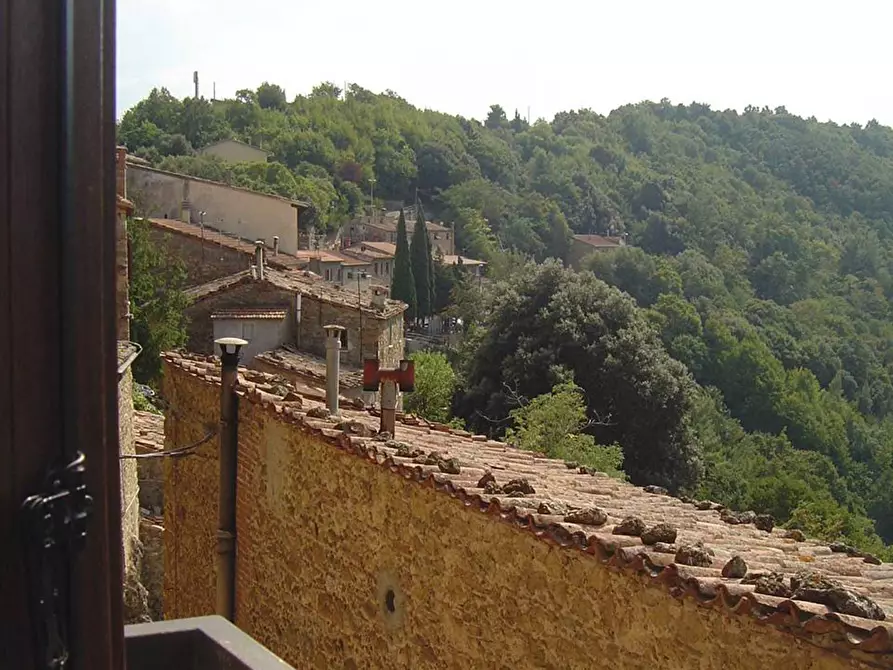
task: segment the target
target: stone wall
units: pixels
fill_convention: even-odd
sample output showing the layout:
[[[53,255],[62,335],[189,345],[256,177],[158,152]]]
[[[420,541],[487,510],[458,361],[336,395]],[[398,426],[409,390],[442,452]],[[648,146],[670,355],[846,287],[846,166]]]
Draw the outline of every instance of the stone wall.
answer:
[[[152,242],[168,251],[174,257],[183,261],[187,276],[187,286],[195,286],[248,269],[254,261],[253,255],[244,253],[205,241],[204,254],[202,252],[202,241],[191,236],[173,233],[150,225],[149,237]]]
[[[214,330],[211,316],[216,310],[258,307],[285,308],[289,310],[288,319],[288,330],[290,339],[294,337],[295,329],[295,298],[292,292],[283,290],[265,282],[252,282],[232,288],[187,307],[186,313],[189,319],[187,349],[196,353],[214,354]]]
[[[140,574],[142,583],[146,590],[147,606],[149,618],[154,621],[161,621],[164,617],[163,598],[164,574],[163,536],[164,530],[163,526],[153,519],[145,518],[140,521],[140,536],[143,548]]]
[[[139,581],[140,561],[141,550],[139,536],[139,490],[136,460],[131,458],[120,459],[121,489],[121,518],[124,564],[124,582],[125,614],[128,624],[145,619],[145,592]],[[135,453],[132,394],[133,390],[132,370],[128,367],[119,380],[118,391],[119,446],[121,455],[131,455]]]
[[[164,458],[165,489],[164,494],[163,567],[163,608],[167,618],[182,618],[182,612],[214,613],[216,581],[215,574],[217,517],[219,496],[218,483],[218,439],[213,439],[186,458]],[[166,364],[163,385],[164,396],[171,409],[165,415],[165,449],[191,444],[200,440],[219,424],[219,386],[186,378]]]
[[[281,252],[292,254],[298,249],[298,211],[288,200],[222,184],[133,164],[127,164],[127,188],[140,203],[141,214],[153,218],[168,218],[182,220],[181,211],[184,200],[189,202],[191,209],[191,222],[198,223],[200,211],[206,211],[205,224],[245,239],[263,239],[270,247],[274,236],[279,236]]]
[[[466,507],[461,501],[394,474],[390,470],[339,449],[246,398],[239,399],[236,625],[297,668],[580,668],[601,665],[630,670],[651,667],[673,670],[727,668],[784,667],[789,670],[839,670],[869,666],[834,654],[745,616],[730,616],[670,596],[665,590],[648,585],[645,577],[613,571],[586,554],[545,543],[530,533]],[[169,617],[197,616],[213,612],[214,458],[191,458],[178,460],[179,473],[168,472],[166,500],[175,499],[176,529],[166,527],[165,544],[179,554],[179,560],[165,562],[165,608]],[[195,438],[203,429],[197,423],[212,416],[218,387],[168,364],[165,371],[166,394],[180,419],[168,421],[178,441]]]

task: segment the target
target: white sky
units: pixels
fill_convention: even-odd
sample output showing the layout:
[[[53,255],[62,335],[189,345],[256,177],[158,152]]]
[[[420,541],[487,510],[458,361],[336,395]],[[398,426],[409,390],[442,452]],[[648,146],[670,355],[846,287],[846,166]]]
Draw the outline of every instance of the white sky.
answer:
[[[502,104],[510,117],[515,110],[550,119],[558,111],[589,107],[603,114],[623,104],[666,97],[675,102],[704,102],[716,109],[785,105],[792,113],[845,123],[875,119],[893,126],[893,88],[890,83],[893,7],[891,0],[806,1],[800,0],[553,0],[549,2],[490,0],[227,0],[118,0],[118,115],[157,87],[165,86],[178,98],[193,94],[192,72],[198,69],[202,96],[211,98],[213,81],[219,98],[232,96],[239,88],[255,88],[265,79],[284,87],[289,100],[322,81],[354,82],[375,92],[392,89],[416,106],[483,119],[492,103]]]

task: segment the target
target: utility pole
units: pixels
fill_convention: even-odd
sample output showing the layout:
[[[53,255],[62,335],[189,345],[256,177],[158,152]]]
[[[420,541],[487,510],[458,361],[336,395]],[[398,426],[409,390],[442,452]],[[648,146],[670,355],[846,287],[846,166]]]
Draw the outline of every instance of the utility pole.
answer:
[[[370,179],[370,223],[373,222],[374,214],[374,185],[376,180],[375,176]]]

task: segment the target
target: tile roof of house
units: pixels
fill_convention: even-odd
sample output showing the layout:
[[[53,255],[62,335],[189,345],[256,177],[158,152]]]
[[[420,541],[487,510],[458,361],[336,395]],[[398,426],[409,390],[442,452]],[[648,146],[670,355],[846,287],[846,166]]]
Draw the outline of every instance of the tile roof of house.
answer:
[[[592,234],[586,235],[573,235],[574,239],[581,242],[597,248],[610,248],[623,246],[623,240],[619,237],[611,237]]]
[[[287,372],[295,373],[311,382],[317,382],[324,390],[326,375],[326,360],[286,345],[277,349],[261,353],[255,356],[254,360],[264,363],[269,366],[279,368]],[[340,374],[339,383],[342,388],[355,389],[362,387],[362,370],[348,366],[342,361],[340,365]]]
[[[264,273],[264,279],[256,279],[250,269],[214,280],[205,284],[185,290],[184,294],[191,303],[198,302],[236,287],[255,282],[265,282],[283,290],[302,294],[308,298],[341,307],[352,309],[360,309],[356,291],[326,282],[314,274],[306,271],[285,271],[266,269]],[[402,313],[407,309],[407,305],[401,301],[385,299],[383,307],[373,306],[371,290],[366,289],[360,293],[362,300],[362,313],[374,318],[386,319]]]
[[[250,148],[263,153],[270,157],[272,154],[271,152],[249,144],[245,142],[232,138],[227,138],[210,144],[203,147],[198,150],[199,153],[205,153],[208,149],[222,145],[233,143]]]
[[[257,307],[259,308],[244,308],[215,310],[211,315],[211,319],[232,320],[279,320],[284,319],[287,315],[287,309]]]
[[[376,247],[370,245],[375,244],[389,244],[387,243],[379,243],[361,242],[353,245],[346,249],[340,250],[343,254],[362,259],[367,262],[373,262],[379,260],[388,260],[394,258],[394,252],[383,251]]]
[[[325,263],[339,263],[346,266],[357,266],[366,265],[368,262],[333,251],[325,250],[298,250],[295,255],[297,258],[306,263],[314,259],[318,260]]]
[[[406,415],[399,415],[394,440],[377,437],[375,412],[342,407],[341,420],[310,418],[307,410],[324,405],[320,401],[285,402],[276,393],[276,376],[241,369],[239,393],[265,411],[293,424],[338,448],[368,460],[401,477],[462,501],[464,510],[482,513],[556,546],[585,553],[611,569],[632,573],[668,590],[668,594],[729,615],[747,616],[807,639],[816,644],[846,654],[854,651],[882,667],[893,667],[893,624],[835,610],[851,607],[829,598],[818,604],[826,590],[819,588],[791,594],[788,580],[804,571],[836,581],[842,589],[882,608],[885,615],[893,615],[893,565],[846,547],[809,540],[780,528],[762,529],[710,502],[678,499],[655,487],[639,487],[538,454]],[[219,383],[219,363],[212,357],[168,352],[165,361],[213,384]],[[634,526],[629,517],[636,517],[648,529],[667,523],[677,531],[676,539],[657,542],[646,533],[617,534],[620,524]],[[747,562],[746,578],[723,576],[724,568],[737,555]],[[703,566],[694,565],[693,555],[704,561]]]
[[[133,421],[135,445],[138,453],[142,453],[158,451],[162,451],[164,447],[164,416],[162,415],[144,411],[134,411]]]
[[[201,225],[188,223],[173,219],[167,219],[149,218],[149,222],[152,227],[167,232],[185,236],[195,239],[203,239],[210,248],[214,246],[221,246],[244,254],[253,257],[255,250],[255,243],[217,230],[207,225],[204,226],[204,233]],[[274,254],[268,247],[265,252],[265,263],[271,267],[278,267],[284,269],[302,269],[306,267],[308,261],[283,253]]]
[[[396,253],[396,244],[386,242],[366,241],[354,246],[365,246],[372,250],[388,256],[389,257],[394,257]]]

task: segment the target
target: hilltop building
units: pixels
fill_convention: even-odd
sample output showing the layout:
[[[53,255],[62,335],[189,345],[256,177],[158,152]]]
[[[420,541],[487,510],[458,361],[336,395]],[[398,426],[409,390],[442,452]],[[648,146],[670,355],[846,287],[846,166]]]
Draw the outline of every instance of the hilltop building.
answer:
[[[225,139],[207,146],[198,151],[199,154],[216,156],[229,163],[246,162],[266,162],[272,153],[234,139]]]

